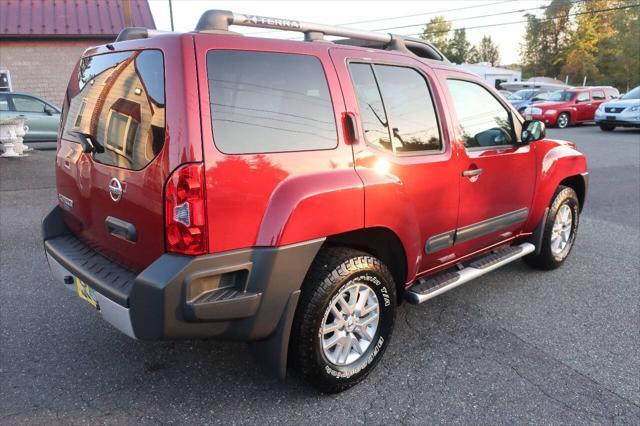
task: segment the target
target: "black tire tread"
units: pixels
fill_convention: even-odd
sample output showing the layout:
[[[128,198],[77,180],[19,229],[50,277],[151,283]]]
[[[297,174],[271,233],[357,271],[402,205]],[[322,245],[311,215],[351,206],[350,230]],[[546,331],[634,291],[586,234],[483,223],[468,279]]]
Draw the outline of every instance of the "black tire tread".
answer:
[[[366,253],[349,248],[339,247],[324,247],[317,255],[308,272],[302,287],[301,296],[297,308],[293,326],[289,351],[289,358],[294,369],[301,377],[323,391],[334,393],[341,392],[355,385],[365,378],[365,374],[340,383],[329,384],[316,374],[313,368],[314,360],[314,353],[313,346],[316,333],[315,325],[318,313],[322,311],[327,299],[332,295],[342,280],[355,272],[366,268],[375,270],[380,274],[391,284],[389,289],[391,300],[396,301],[394,281],[387,267],[378,259]],[[378,360],[383,353],[379,353]]]
[[[550,243],[550,236],[553,227],[555,215],[562,203],[569,198],[572,198],[579,207],[579,200],[575,191],[570,187],[560,185],[554,194],[553,200],[549,209],[543,233],[542,244],[542,248],[539,254],[531,254],[522,258],[527,264],[538,269],[547,270],[552,270],[558,268],[568,257],[570,250],[566,258],[559,262],[551,255],[549,247]]]

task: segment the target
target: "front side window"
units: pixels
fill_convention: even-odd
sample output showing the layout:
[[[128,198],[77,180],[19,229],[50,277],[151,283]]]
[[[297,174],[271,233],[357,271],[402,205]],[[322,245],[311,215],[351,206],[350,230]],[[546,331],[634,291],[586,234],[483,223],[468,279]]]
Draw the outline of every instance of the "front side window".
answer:
[[[139,170],[145,167],[158,155],[164,144],[165,138],[165,118],[164,65],[162,52],[155,50],[144,50],[133,52],[117,52],[83,58],[80,63],[77,83],[77,87],[69,87],[76,92],[71,96],[64,126],[64,138],[72,141],[78,138],[77,132],[90,135],[92,139],[104,147],[104,153],[93,153],[93,158],[100,163],[133,170]]]
[[[579,102],[584,102],[589,100],[589,93],[587,92],[580,92],[577,97],[576,101]]]
[[[453,99],[460,129],[464,139],[465,148],[474,148],[507,145],[514,143],[515,139],[515,132],[509,111],[486,89],[480,85],[469,81],[451,79],[447,81],[450,92]]]
[[[576,92],[568,91],[556,91],[558,92],[553,92],[548,98],[549,101],[561,101],[565,102],[573,100],[576,95]]]
[[[33,98],[27,96],[13,95],[13,100],[14,106],[16,111],[21,112],[25,112],[44,113],[45,108],[46,104],[43,102]]]
[[[398,153],[425,151],[439,151],[442,147],[437,117],[429,88],[423,76],[417,71],[411,68],[387,65],[352,63],[349,67],[355,90],[366,140],[372,145]]]
[[[207,70],[213,134],[216,147],[225,154],[241,154],[331,149],[337,147],[337,133],[334,112],[326,78],[320,60],[314,56],[282,53],[220,50],[207,52]]]

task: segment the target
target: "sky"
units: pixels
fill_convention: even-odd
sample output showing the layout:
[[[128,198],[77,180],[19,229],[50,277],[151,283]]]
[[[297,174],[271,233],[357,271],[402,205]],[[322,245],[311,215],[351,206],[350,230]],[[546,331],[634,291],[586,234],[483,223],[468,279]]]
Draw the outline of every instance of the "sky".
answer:
[[[343,25],[349,27],[368,30],[377,30],[405,35],[416,35],[420,33],[425,22],[437,15],[441,15],[451,22],[453,28],[467,28],[467,39],[476,45],[484,35],[490,35],[500,48],[501,64],[510,64],[519,62],[519,52],[525,29],[525,23],[513,23],[525,20],[524,14],[531,13],[539,16],[544,12],[539,8],[548,5],[549,0],[479,0],[361,1],[248,1],[181,0],[172,0],[175,31],[184,32],[192,31],[204,10],[213,9],[229,10],[239,13],[281,18],[332,25]],[[169,0],[149,0],[157,29],[170,30]],[[271,32],[261,28],[233,27],[234,31],[262,37],[287,38],[303,38],[299,34],[279,31]],[[469,28],[484,25],[503,24],[512,24],[482,28]],[[359,22],[372,20],[376,22]],[[391,29],[389,27],[404,27]]]

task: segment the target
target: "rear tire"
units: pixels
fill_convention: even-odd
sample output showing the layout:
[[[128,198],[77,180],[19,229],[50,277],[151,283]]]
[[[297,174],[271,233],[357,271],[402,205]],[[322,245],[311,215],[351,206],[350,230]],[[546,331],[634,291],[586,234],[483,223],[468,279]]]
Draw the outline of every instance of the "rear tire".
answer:
[[[568,113],[564,112],[563,111],[558,117],[556,121],[556,126],[559,128],[565,128],[569,126],[570,121],[570,117]]]
[[[600,129],[603,131],[609,132],[614,130],[616,127],[615,125],[607,124],[599,124]]]
[[[562,265],[571,252],[577,233],[579,221],[579,201],[576,193],[572,188],[564,186],[559,186],[556,192],[552,203],[549,209],[543,233],[541,249],[539,254],[534,253],[524,257],[524,261],[531,266],[539,269],[550,270],[555,269]]]
[[[365,253],[351,249],[330,247],[322,249],[314,261],[302,286],[301,298],[297,308],[292,330],[289,358],[294,369],[304,380],[323,391],[332,393],[344,391],[358,383],[366,377],[379,361],[390,341],[395,319],[396,287],[388,268],[377,259]]]

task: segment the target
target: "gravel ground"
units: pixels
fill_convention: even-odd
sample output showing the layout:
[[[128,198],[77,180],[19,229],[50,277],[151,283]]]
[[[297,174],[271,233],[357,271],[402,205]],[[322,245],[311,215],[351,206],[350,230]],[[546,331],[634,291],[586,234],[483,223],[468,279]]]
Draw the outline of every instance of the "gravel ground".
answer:
[[[605,134],[592,125],[548,132],[551,137],[573,140],[589,157],[591,184],[577,242],[570,259],[561,269],[547,273],[531,270],[520,261],[419,306],[402,305],[393,340],[377,370],[360,385],[340,395],[322,395],[292,377],[283,382],[265,376],[254,363],[244,344],[212,341],[146,343],[131,340],[107,324],[86,305],[51,280],[40,240],[39,221],[54,203],[53,152],[38,152],[23,160],[0,160],[0,424],[192,423],[331,424],[446,423],[483,424],[542,423],[547,424],[640,423],[640,357],[639,352],[640,254],[640,132],[630,129]]]

